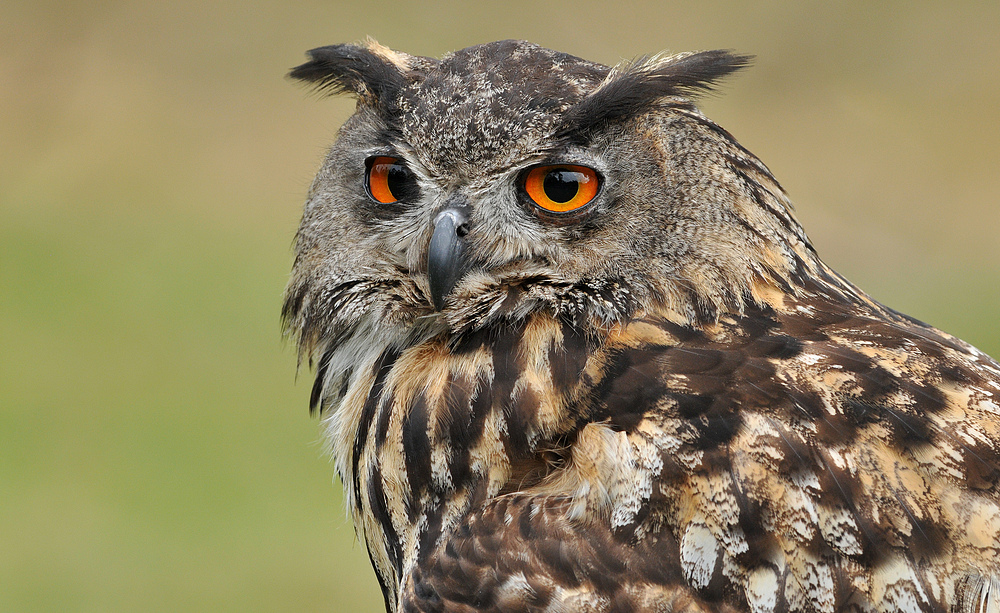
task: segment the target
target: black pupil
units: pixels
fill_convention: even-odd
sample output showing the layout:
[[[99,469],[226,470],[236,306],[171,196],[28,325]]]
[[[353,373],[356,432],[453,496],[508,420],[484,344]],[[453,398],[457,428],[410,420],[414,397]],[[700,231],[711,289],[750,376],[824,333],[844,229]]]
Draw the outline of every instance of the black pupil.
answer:
[[[411,174],[403,165],[396,163],[390,166],[387,175],[387,186],[391,194],[398,200],[405,197],[407,190],[407,183],[409,182]]]
[[[545,195],[553,201],[559,203],[564,203],[569,201],[578,193],[581,180],[581,173],[562,169],[557,169],[549,172],[545,177],[543,183],[543,188]]]

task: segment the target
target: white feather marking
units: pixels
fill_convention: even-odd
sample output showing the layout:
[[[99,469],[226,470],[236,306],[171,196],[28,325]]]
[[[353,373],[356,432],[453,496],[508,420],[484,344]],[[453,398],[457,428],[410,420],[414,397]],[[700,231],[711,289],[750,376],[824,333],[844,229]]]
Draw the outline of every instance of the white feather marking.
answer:
[[[687,580],[695,589],[702,589],[708,586],[712,578],[717,564],[719,553],[719,544],[715,537],[705,524],[700,523],[690,525],[682,537],[680,545],[680,558],[682,569]]]
[[[753,613],[772,613],[776,606],[779,587],[777,572],[769,567],[758,567],[748,574],[746,586],[746,594],[749,605]]]

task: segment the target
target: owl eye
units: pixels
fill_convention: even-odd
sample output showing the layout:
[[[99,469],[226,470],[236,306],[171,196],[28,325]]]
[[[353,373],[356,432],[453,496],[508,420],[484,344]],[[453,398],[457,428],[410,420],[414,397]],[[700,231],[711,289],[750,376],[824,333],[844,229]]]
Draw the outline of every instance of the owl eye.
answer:
[[[559,213],[568,213],[583,207],[592,201],[597,194],[600,182],[595,170],[583,166],[573,165],[548,165],[534,168],[525,177],[523,187],[524,191],[536,206],[548,212]]]
[[[416,193],[417,188],[415,176],[398,158],[383,156],[375,156],[366,160],[366,189],[369,196],[376,201],[383,204],[390,204],[412,198]]]

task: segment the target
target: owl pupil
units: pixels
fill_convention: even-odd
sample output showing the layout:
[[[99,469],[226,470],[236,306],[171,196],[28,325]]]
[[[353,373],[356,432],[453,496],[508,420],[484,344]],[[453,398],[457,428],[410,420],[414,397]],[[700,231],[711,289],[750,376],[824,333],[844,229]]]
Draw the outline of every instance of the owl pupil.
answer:
[[[399,164],[393,164],[389,169],[387,176],[387,186],[392,195],[398,200],[405,198],[410,177],[410,172],[403,166]]]
[[[543,188],[546,196],[556,203],[564,203],[569,201],[577,194],[580,184],[580,173],[560,169],[549,172],[544,179]]]

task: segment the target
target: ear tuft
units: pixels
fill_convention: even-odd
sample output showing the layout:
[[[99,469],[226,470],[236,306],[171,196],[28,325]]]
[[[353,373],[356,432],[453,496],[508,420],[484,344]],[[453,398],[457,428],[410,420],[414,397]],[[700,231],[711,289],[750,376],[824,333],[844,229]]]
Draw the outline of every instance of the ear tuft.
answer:
[[[313,49],[306,53],[311,60],[289,71],[288,77],[312,84],[316,91],[325,94],[353,93],[361,102],[386,107],[393,106],[398,93],[405,86],[409,55],[395,52],[370,39],[365,46],[345,44],[327,46]]]
[[[727,50],[714,50],[694,53],[641,58],[635,62],[615,67],[600,86],[568,111],[563,121],[563,133],[585,133],[600,125],[611,121],[641,115],[663,98],[672,97],[689,98],[699,94],[711,91],[720,79],[750,65],[753,56],[736,54]]]

